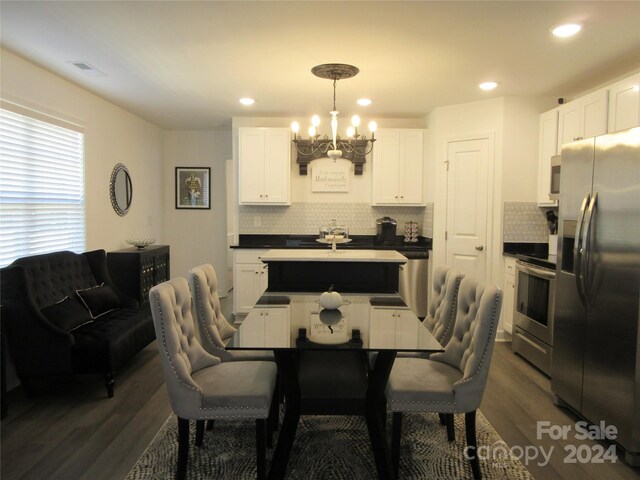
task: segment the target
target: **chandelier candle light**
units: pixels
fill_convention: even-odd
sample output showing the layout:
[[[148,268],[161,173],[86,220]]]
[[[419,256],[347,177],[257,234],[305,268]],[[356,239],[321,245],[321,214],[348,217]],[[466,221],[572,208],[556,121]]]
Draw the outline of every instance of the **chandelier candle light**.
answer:
[[[299,134],[300,127],[299,123],[294,121],[291,126],[294,136],[293,141],[296,146],[298,163],[301,175],[307,175],[307,165],[312,160],[323,157],[328,157],[335,160],[341,157],[350,160],[354,163],[356,175],[361,175],[366,156],[372,151],[375,140],[375,132],[377,125],[375,121],[369,122],[369,129],[371,133],[371,138],[358,134],[358,128],[361,122],[357,114],[352,117],[352,124],[347,128],[347,140],[342,140],[337,133],[338,127],[338,112],[336,108],[336,84],[338,80],[350,78],[358,74],[360,70],[355,66],[343,64],[322,64],[312,68],[311,72],[318,77],[333,80],[333,109],[330,113],[331,119],[332,139],[325,135],[322,139],[317,130],[320,123],[320,116],[314,115],[311,120],[312,124],[308,131],[309,139],[303,139]]]

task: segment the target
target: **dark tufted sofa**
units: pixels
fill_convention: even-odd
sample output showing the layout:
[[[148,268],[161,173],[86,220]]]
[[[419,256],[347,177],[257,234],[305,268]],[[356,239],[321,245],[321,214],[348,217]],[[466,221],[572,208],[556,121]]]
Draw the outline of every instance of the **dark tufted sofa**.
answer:
[[[155,334],[149,306],[140,307],[136,301],[121,294],[113,284],[109,276],[105,250],[97,250],[81,254],[65,251],[20,258],[0,271],[0,300],[2,304],[2,321],[5,327],[9,349],[19,378],[28,394],[33,391],[34,384],[39,378],[77,374],[104,374],[108,396],[112,398],[115,381],[115,372],[138,352],[155,339]],[[67,332],[51,321],[43,314],[46,308],[59,302],[66,297],[77,299],[76,291],[102,285],[110,286],[119,307]]]

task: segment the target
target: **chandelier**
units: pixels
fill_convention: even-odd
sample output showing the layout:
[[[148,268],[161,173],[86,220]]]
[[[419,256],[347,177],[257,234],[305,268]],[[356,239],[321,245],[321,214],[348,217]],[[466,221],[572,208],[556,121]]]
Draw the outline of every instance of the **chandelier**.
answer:
[[[297,153],[297,162],[300,166],[300,175],[306,175],[308,163],[312,160],[323,157],[328,157],[335,160],[341,157],[352,161],[355,166],[355,175],[361,175],[366,156],[372,151],[375,140],[375,132],[377,125],[375,121],[371,121],[368,126],[371,133],[371,139],[358,133],[358,128],[360,124],[360,119],[356,114],[352,118],[351,126],[347,128],[347,138],[343,139],[337,134],[338,124],[338,112],[336,108],[336,85],[338,80],[350,78],[358,74],[360,70],[355,66],[343,64],[321,64],[312,68],[311,72],[318,77],[333,80],[333,109],[331,113],[331,123],[332,137],[325,136],[321,137],[317,130],[321,120],[318,115],[314,115],[311,120],[312,124],[308,131],[309,137],[304,139],[299,135],[300,125],[295,120],[291,126]]]

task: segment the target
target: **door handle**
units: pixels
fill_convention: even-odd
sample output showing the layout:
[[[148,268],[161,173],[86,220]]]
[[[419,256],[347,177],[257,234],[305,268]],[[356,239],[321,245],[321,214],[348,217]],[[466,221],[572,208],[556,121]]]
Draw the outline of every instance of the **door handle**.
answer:
[[[481,245],[477,245],[476,247],[475,245],[475,250],[480,252],[484,250],[484,247]]]
[[[583,228],[586,212],[591,200],[591,194],[587,193],[582,202],[579,215],[579,219],[576,225],[575,241],[573,253],[574,261],[574,273],[576,282],[576,286],[580,299],[584,304],[584,283],[581,260],[583,252]]]
[[[591,233],[593,216],[597,206],[597,200],[598,194],[596,191],[591,199],[587,212],[585,222],[583,242],[582,269],[582,273],[585,297],[590,288],[591,278],[590,271],[592,244],[591,246]]]

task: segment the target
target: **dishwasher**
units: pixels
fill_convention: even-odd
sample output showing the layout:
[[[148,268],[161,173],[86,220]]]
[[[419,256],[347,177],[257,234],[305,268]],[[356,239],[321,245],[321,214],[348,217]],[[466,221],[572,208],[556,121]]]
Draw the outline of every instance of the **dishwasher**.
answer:
[[[417,317],[422,319],[427,315],[428,305],[429,285],[428,270],[429,255],[428,251],[405,251],[399,252],[409,259],[406,264],[400,266],[398,292],[404,301]]]

